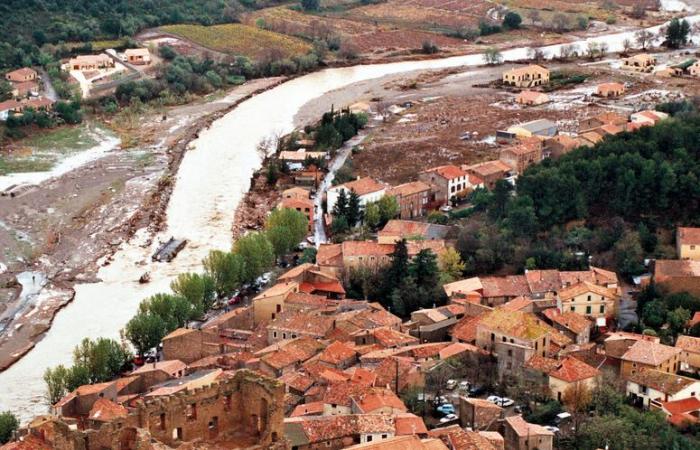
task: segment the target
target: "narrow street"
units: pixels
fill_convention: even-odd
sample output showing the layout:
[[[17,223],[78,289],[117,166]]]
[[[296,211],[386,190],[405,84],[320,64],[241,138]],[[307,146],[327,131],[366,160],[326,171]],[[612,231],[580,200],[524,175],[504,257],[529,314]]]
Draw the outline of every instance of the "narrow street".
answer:
[[[314,241],[317,249],[321,243],[327,243],[327,238],[324,226],[323,198],[328,189],[332,186],[332,182],[335,177],[336,172],[344,165],[348,157],[352,153],[352,148],[360,144],[367,137],[367,132],[363,130],[356,136],[348,140],[337,152],[335,157],[331,162],[329,166],[328,171],[322,182],[318,187],[314,201]]]

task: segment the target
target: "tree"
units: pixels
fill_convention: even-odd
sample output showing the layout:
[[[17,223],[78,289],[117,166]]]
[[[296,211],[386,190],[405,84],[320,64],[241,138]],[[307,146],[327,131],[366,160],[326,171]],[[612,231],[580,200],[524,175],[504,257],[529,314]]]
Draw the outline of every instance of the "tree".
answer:
[[[152,348],[157,346],[166,334],[166,325],[162,318],[154,314],[148,313],[139,313],[127,323],[125,330],[125,335],[129,341],[133,344],[136,349],[141,356]]]
[[[395,244],[395,248],[391,255],[391,262],[384,275],[384,283],[383,290],[386,296],[392,295],[393,292],[409,274],[408,270],[409,262],[407,243],[405,239],[402,239]]]
[[[552,18],[552,24],[555,30],[560,31],[560,32],[570,28],[571,24],[568,16],[562,13],[556,13]]]
[[[677,49],[687,44],[690,31],[690,25],[687,20],[680,20],[677,18],[673,18],[666,29],[666,45],[670,48]]]
[[[346,216],[338,216],[333,218],[333,221],[331,225],[331,232],[335,239],[343,238],[343,234],[347,233],[350,229]]]
[[[496,183],[493,190],[493,196],[491,197],[491,201],[489,209],[489,216],[494,219],[499,219],[503,217],[506,211],[506,207],[511,197],[511,193],[513,189],[512,185],[507,180],[499,179]]]
[[[132,357],[129,351],[121,344],[115,340],[100,337],[93,341],[87,337],[74,349],[73,356],[74,366],[84,366],[87,370],[90,383],[96,383],[108,381],[120,374]]]
[[[206,277],[211,280],[215,294],[219,298],[223,298],[229,295],[239,288],[245,278],[244,261],[243,256],[218,250],[212,250],[209,254],[203,261]],[[172,289],[177,294],[183,295],[178,285],[178,290]],[[204,284],[201,289],[209,289]],[[207,295],[206,290],[201,293]]]
[[[59,365],[54,368],[47,368],[44,373],[43,378],[47,386],[47,395],[46,395],[48,402],[52,405],[56,403],[67,393],[65,385],[66,384],[67,370],[64,365]]]
[[[512,231],[515,236],[522,237],[533,236],[537,230],[538,223],[533,200],[528,196],[524,195],[510,200],[506,208],[506,215],[504,221],[504,226]]]
[[[379,226],[382,227],[390,220],[395,218],[399,213],[400,209],[396,197],[387,195],[381,198],[378,202],[381,220]]]
[[[9,411],[5,411],[0,414],[0,444],[4,444],[8,442],[12,437],[13,433],[18,429],[19,425],[19,421],[13,413]]]
[[[178,277],[172,282],[170,286],[174,293],[187,299],[195,308],[199,314],[203,314],[212,306],[216,293],[216,285],[214,279],[208,274],[183,273],[178,275]]]
[[[346,216],[348,223],[350,227],[354,227],[361,219],[362,214],[359,195],[353,190],[351,190],[349,198],[346,212]]]
[[[690,312],[682,307],[677,308],[668,312],[666,320],[668,322],[671,332],[675,335],[683,331],[685,327],[691,316]]]
[[[650,46],[654,39],[654,35],[652,32],[643,29],[636,32],[634,38],[637,44],[642,50],[646,50],[648,46]]]
[[[302,8],[306,11],[315,11],[319,9],[320,5],[320,1],[318,0],[301,0],[301,4]]]
[[[562,401],[568,411],[572,414],[574,423],[574,429],[577,430],[587,412],[592,399],[591,391],[587,384],[579,381],[569,385],[565,390],[562,396]]]
[[[392,312],[399,317],[408,317],[412,312],[429,303],[430,298],[427,302],[415,280],[410,275],[403,278],[392,292],[390,299]]]
[[[345,189],[340,189],[336,202],[332,210],[332,214],[335,218],[343,216],[347,219],[348,205],[348,198]]]
[[[444,252],[439,255],[438,264],[440,271],[440,284],[446,284],[457,280],[461,278],[466,267],[461,258],[460,254],[452,247],[448,247]]]
[[[304,238],[308,231],[309,221],[301,212],[291,208],[276,208],[271,213],[266,222],[266,234],[277,256],[280,257],[290,253]]]
[[[314,264],[316,262],[317,250],[315,247],[308,247],[303,250],[302,256],[299,261],[301,263],[310,263]]]
[[[421,249],[408,265],[408,274],[414,279],[416,283],[421,289],[430,288],[437,288],[438,284],[438,276],[439,274],[436,255],[429,249]]]
[[[515,12],[509,11],[505,16],[502,23],[503,27],[507,29],[519,29],[522,22],[522,19],[520,15]]]
[[[617,271],[624,276],[630,276],[639,274],[645,269],[642,263],[643,255],[639,233],[628,231],[623,234],[621,239],[616,243],[614,249]]]
[[[239,239],[234,245],[233,253],[239,255],[242,259],[242,282],[252,282],[261,275],[273,265],[275,260],[274,249],[264,233],[257,232],[253,232]]]
[[[10,83],[4,80],[0,80],[0,102],[3,101],[11,99],[13,95],[12,94],[13,87]]]
[[[166,332],[174,331],[177,328],[185,326],[186,323],[197,316],[197,312],[194,306],[185,298],[181,296],[168,294],[159,293],[154,295],[143,301],[139,306],[139,312],[153,314],[159,317],[164,321],[166,328]]]
[[[497,65],[503,63],[503,56],[498,49],[493,47],[488,47],[484,52],[483,57],[485,64],[490,65]]]
[[[379,205],[377,202],[372,202],[365,205],[364,216],[364,224],[372,230],[376,230],[381,222],[381,215]]]

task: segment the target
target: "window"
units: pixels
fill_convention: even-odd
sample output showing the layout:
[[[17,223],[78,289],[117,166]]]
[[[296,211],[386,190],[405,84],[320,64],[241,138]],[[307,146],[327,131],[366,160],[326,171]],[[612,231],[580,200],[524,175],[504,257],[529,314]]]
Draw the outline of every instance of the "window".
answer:
[[[165,413],[161,413],[159,417],[159,427],[161,430],[165,430],[166,428],[166,417]]]
[[[605,313],[605,307],[606,306],[602,305],[600,307],[600,312],[601,314]]]
[[[371,442],[373,440],[373,436],[369,435],[368,434],[366,441],[367,442]]]
[[[590,301],[592,300],[592,296],[590,295],[587,296],[587,301],[591,302]]]
[[[276,307],[276,311],[277,313],[281,312],[282,306],[281,304],[277,304]]]
[[[491,341],[494,341],[495,339],[495,335],[493,332],[491,335]]]
[[[591,314],[592,310],[591,312],[592,309],[591,306],[587,306],[586,309],[586,314]]]
[[[508,352],[507,351],[509,357],[512,357],[512,350],[509,349]]]
[[[507,339],[504,335],[502,338],[502,342],[507,342]]]
[[[570,310],[573,312],[575,312],[575,308],[576,310],[575,306],[571,306]]]
[[[277,338],[277,333],[275,330],[273,333],[273,338]]]
[[[385,439],[389,436],[387,434],[382,434],[382,439]]]
[[[191,421],[192,421],[196,420],[197,416],[197,407],[196,403],[191,403],[193,404],[188,404],[186,408],[186,418]]]
[[[231,394],[227,394],[224,398],[224,410],[226,411],[230,411],[232,406],[232,396]]]

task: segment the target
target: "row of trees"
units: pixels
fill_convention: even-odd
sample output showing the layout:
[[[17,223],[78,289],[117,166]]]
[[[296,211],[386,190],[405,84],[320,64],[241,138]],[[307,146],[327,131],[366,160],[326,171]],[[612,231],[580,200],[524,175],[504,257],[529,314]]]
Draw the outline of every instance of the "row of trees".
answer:
[[[288,208],[274,209],[268,218],[263,232],[253,232],[237,240],[231,252],[213,250],[203,262],[204,274],[189,273],[180,275],[171,283],[172,294],[157,294],[143,301],[139,308],[139,312],[125,326],[125,336],[141,354],[158,345],[164,336],[176,329],[184,326],[191,320],[199,318],[210,308],[217,299],[225,299],[245,285],[251,284],[274,265],[276,258],[286,255],[296,247],[306,234],[308,222],[302,213]]]
[[[163,337],[172,331],[187,324],[191,320],[201,318],[217,299],[226,298],[246,284],[252,283],[275,263],[275,258],[287,254],[301,241],[307,230],[307,220],[300,212],[290,209],[275,209],[268,218],[264,232],[253,232],[236,241],[232,252],[212,251],[203,262],[204,274],[190,273],[180,274],[171,284],[172,294],[160,293],[141,301],[137,314],[126,324],[123,335],[141,355],[159,344]],[[125,345],[111,339],[100,338],[94,341],[86,339],[74,350],[73,365],[69,367],[61,365],[46,370],[44,377],[47,387],[49,401],[53,403],[81,385],[106,381],[112,379],[131,366],[132,356]]]

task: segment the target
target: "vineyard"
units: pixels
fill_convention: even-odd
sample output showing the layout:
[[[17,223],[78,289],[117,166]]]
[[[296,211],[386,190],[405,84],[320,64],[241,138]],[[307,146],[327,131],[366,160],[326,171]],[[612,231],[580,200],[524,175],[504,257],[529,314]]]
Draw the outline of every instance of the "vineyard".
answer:
[[[201,46],[217,51],[225,53],[245,56],[255,60],[274,53],[284,57],[307,54],[311,48],[309,44],[297,38],[257,28],[253,26],[238,24],[226,24],[211,26],[189,25],[172,25],[161,27],[162,31],[179,36]]]
[[[475,1],[457,0],[388,0],[387,2],[355,8],[347,12],[353,19],[401,27],[431,29],[438,27],[458,28],[468,26],[474,27],[486,18],[488,10],[494,5],[490,2],[479,0]]]

